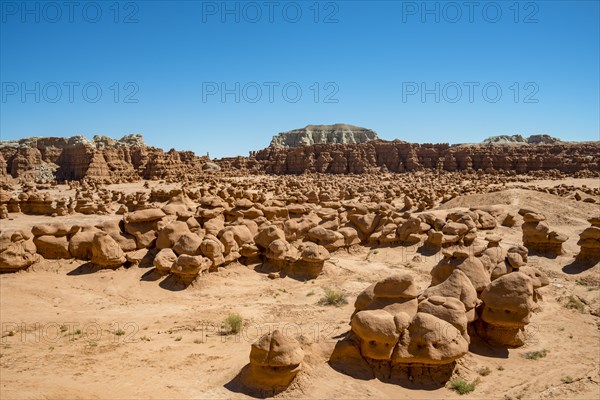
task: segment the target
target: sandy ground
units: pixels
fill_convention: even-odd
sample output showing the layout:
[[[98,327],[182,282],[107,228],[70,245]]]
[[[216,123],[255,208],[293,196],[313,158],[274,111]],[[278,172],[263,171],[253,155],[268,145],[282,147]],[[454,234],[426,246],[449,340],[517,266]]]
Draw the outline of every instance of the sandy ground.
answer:
[[[514,207],[532,206],[545,213],[552,228],[566,233],[571,237],[565,245],[567,254],[553,259],[532,256],[529,263],[549,274],[551,284],[540,290],[543,296],[542,309],[532,316],[527,344],[521,348],[502,351],[473,339],[470,353],[461,359],[456,373],[469,381],[478,380],[475,392],[462,396],[444,387],[433,390],[415,390],[375,380],[357,380],[334,370],[326,363],[337,340],[346,331],[356,296],[371,283],[394,272],[405,271],[413,275],[420,289],[429,286],[429,272],[440,256],[421,257],[421,261],[413,261],[416,248],[360,248],[334,253],[318,279],[305,282],[287,278],[271,280],[266,275],[236,263],[198,278],[192,286],[182,291],[170,284],[168,278],[156,279],[149,269],[135,267],[93,272],[81,266],[83,262],[45,261],[23,272],[0,275],[0,320],[3,336],[0,342],[0,399],[91,399],[95,398],[136,399],[249,398],[231,382],[248,362],[250,345],[260,334],[276,327],[300,339],[307,353],[304,369],[290,389],[276,396],[288,398],[416,399],[443,398],[544,399],[600,399],[600,264],[584,269],[573,264],[573,255],[578,252],[577,236],[587,225],[585,219],[600,210],[598,205],[574,201],[543,193],[510,188],[502,193],[468,196],[452,200],[445,208],[493,204],[508,204]],[[237,312],[245,318],[242,333],[225,336],[219,326],[230,312]],[[327,287],[346,293],[349,304],[339,307],[317,305]],[[490,233],[502,235],[504,246],[522,242],[520,228],[499,227],[494,230],[478,232],[482,237]],[[585,304],[582,310],[565,308],[568,298],[574,294]],[[546,350],[548,355],[536,361],[522,356],[527,352]],[[490,369],[490,375],[480,376],[477,372],[482,366]]]

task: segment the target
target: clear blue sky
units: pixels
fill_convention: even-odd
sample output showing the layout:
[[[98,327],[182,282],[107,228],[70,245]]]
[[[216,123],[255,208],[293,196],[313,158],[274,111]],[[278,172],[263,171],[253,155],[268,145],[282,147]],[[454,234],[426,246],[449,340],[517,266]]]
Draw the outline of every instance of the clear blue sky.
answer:
[[[115,138],[130,133],[143,133],[147,144],[165,148],[188,149],[215,157],[249,154],[249,150],[267,147],[273,134],[311,124],[348,123],[376,130],[382,138],[422,142],[478,142],[491,135],[548,133],[566,140],[600,140],[599,66],[599,1],[540,1],[536,2],[482,1],[473,10],[464,2],[427,2],[428,15],[421,2],[366,2],[354,1],[320,2],[316,9],[313,1],[229,2],[225,11],[221,2],[172,2],[150,1],[120,2],[80,2],[73,10],[64,2],[28,2],[25,10],[21,2],[1,1],[1,68],[2,91],[0,133],[3,140],[32,136],[108,135]],[[228,91],[222,99],[221,83]],[[422,89],[430,90],[423,99]]]

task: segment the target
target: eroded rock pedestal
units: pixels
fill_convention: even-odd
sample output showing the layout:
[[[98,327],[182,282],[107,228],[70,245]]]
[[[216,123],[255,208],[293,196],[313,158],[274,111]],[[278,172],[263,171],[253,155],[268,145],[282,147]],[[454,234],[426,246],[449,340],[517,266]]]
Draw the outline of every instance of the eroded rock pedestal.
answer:
[[[250,355],[250,364],[241,372],[241,383],[249,394],[260,396],[272,396],[288,388],[302,367],[302,362],[304,358],[304,352],[296,340],[285,335],[280,330],[275,330],[264,335],[252,344]]]

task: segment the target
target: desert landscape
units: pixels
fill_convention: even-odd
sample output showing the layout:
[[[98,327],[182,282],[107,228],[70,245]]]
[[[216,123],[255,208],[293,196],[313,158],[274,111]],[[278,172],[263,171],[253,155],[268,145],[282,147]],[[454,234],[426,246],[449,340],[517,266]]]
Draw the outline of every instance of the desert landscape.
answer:
[[[286,398],[419,399],[442,398],[528,399],[597,399],[600,391],[600,142],[566,142],[547,135],[492,137],[473,144],[424,144],[379,139],[375,131],[346,124],[308,126],[275,135],[269,146],[245,156],[218,158],[148,146],[140,134],[121,137],[36,137],[0,142],[0,398],[5,399],[99,399]]]

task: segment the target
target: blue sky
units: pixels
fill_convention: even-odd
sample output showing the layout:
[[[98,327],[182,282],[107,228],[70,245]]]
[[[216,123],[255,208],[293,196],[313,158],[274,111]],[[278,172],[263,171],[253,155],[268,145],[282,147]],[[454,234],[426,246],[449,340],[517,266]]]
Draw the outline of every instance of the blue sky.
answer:
[[[80,2],[73,8],[63,1],[22,3],[2,0],[1,5],[0,73],[2,81],[0,131],[3,140],[32,136],[106,135],[117,138],[129,133],[142,133],[149,145],[166,148],[187,149],[214,157],[241,155],[267,146],[273,134],[311,124],[348,123],[376,130],[382,138],[421,142],[478,142],[491,135],[548,133],[566,140],[600,140],[599,1],[540,1],[534,2],[480,1],[471,10],[467,2],[410,2],[312,1],[202,2],[123,1]]]

